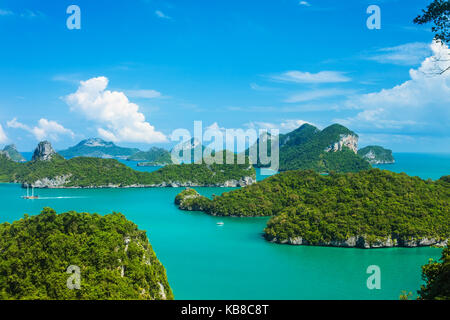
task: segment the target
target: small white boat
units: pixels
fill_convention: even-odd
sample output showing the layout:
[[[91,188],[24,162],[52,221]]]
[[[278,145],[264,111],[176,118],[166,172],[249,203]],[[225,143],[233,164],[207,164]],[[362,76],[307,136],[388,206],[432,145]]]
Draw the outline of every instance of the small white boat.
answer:
[[[218,222],[217,224],[218,226],[222,226],[225,224],[222,222]]]

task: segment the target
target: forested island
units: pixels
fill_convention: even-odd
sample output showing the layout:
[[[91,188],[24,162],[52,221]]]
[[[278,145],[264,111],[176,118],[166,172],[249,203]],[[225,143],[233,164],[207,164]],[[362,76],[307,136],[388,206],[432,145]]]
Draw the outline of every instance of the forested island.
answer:
[[[358,142],[358,135],[347,128],[339,124],[334,124],[322,130],[310,124],[304,124],[290,133],[279,135],[279,161],[280,171],[303,169],[304,170],[312,170],[322,173],[327,173],[332,171],[339,172],[356,172],[362,170],[366,170],[371,168],[369,162],[357,154]],[[267,138],[269,147],[268,149],[271,153],[270,143],[272,138],[269,134]],[[258,167],[264,167],[259,158],[256,161]],[[248,148],[245,153],[249,156],[250,152]],[[262,141],[260,137],[257,142]],[[259,144],[257,148],[259,155]]]
[[[285,244],[372,248],[402,246],[407,247],[437,245],[445,246],[450,236],[450,176],[446,176],[436,181],[422,179],[384,170],[373,169],[354,173],[331,173],[327,175],[321,175],[309,170],[288,171],[275,175],[253,185],[216,196],[212,200],[202,196],[192,189],[185,190],[176,197],[175,202],[182,210],[203,211],[212,215],[245,217],[272,216],[264,232],[265,238],[269,241]]]
[[[143,164],[152,165],[163,165],[172,164],[171,153],[165,149],[156,147],[152,147],[149,151],[140,151],[127,158],[127,160],[132,161],[138,161]]]
[[[173,299],[173,294],[168,282],[165,269],[158,259],[149,242],[145,231],[138,230],[137,226],[119,213],[114,213],[103,216],[96,214],[69,212],[58,214],[51,208],[44,208],[40,214],[35,216],[26,215],[17,222],[0,224],[0,296],[0,300],[15,299],[45,300],[50,299],[64,300],[145,299],[157,300],[166,299]],[[80,286],[71,290],[66,286],[72,274],[67,272],[69,266],[78,267],[80,272]]]
[[[368,161],[371,164],[390,164],[395,163],[395,160],[392,154],[392,150],[386,149],[380,146],[368,146],[358,150],[358,154]]]
[[[109,188],[132,187],[168,187],[191,186],[216,186],[233,187],[249,185],[256,181],[255,169],[248,164],[238,165],[216,164],[192,164],[168,165],[154,172],[142,172],[136,171],[114,159],[105,159],[86,157],[78,157],[67,160],[55,152],[49,142],[41,142],[35,152],[32,161],[24,163],[17,163],[0,154],[0,182],[10,182],[21,183],[25,186],[33,186],[37,188]]]

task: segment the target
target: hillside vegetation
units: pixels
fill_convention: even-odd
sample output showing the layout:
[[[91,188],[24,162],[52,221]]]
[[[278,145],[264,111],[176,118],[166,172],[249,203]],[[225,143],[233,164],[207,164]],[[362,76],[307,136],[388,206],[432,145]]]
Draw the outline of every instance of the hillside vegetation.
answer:
[[[173,295],[167,279],[165,269],[156,256],[148,240],[145,232],[138,230],[136,225],[128,220],[120,212],[103,216],[96,214],[70,212],[59,214],[49,208],[45,208],[39,215],[33,216],[24,215],[24,218],[11,224],[7,223],[0,224],[0,299],[90,299],[94,300],[105,299],[173,299]],[[68,278],[72,275],[66,272],[69,266],[78,266],[80,271],[80,288],[70,290],[67,285]]]
[[[425,283],[418,292],[419,294],[419,299],[424,300],[450,300],[450,250],[448,247],[443,250],[442,255],[440,262],[431,260],[428,264],[422,267],[422,278]]]
[[[297,129],[287,134],[279,134],[279,149],[280,171],[303,169],[306,170],[313,170],[317,172],[324,173],[333,171],[338,172],[355,172],[372,168],[369,163],[355,152],[357,145],[358,135],[344,126],[338,124],[334,124],[321,131],[317,128],[309,124],[305,124]],[[272,138],[269,134],[268,139],[268,149],[270,155],[271,149],[270,142]],[[264,167],[260,160],[258,155],[257,166]],[[347,138],[349,139],[347,143],[339,143]],[[245,152],[249,155],[249,149]],[[259,154],[259,144],[257,148]],[[334,150],[335,144],[337,148]]]

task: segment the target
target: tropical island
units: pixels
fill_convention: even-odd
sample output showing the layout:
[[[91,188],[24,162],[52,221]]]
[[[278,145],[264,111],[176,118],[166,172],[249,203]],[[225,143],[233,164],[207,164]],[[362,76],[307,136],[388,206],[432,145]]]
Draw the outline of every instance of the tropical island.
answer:
[[[395,163],[395,160],[392,154],[392,150],[386,149],[380,146],[368,146],[358,150],[358,154],[368,161],[371,164],[391,164]]]
[[[156,147],[152,147],[149,151],[145,152],[146,151],[140,151],[127,158],[128,161],[139,161],[138,165],[143,166],[150,166],[163,165],[172,164],[171,153],[165,149]]]
[[[136,171],[114,159],[106,159],[87,157],[78,157],[67,160],[54,151],[50,143],[46,141],[39,143],[30,162],[23,163],[17,163],[0,154],[0,182],[8,182],[21,183],[24,187],[31,186],[38,188],[119,188],[142,187],[168,187],[191,186],[208,186],[233,187],[249,185],[256,181],[255,169],[247,163],[242,165],[214,164],[194,164],[168,165],[154,172],[142,172]]]
[[[331,173],[327,175],[321,175],[310,170],[301,170],[282,172],[250,186],[228,192],[210,199],[202,196],[192,189],[183,190],[174,200],[181,210],[200,211],[217,216],[251,217],[273,216],[268,222],[264,234],[266,240],[282,244],[370,248],[393,247],[397,246],[408,247],[437,245],[442,246],[447,245],[450,234],[450,175],[434,181],[378,169],[374,169],[353,173]]]
[[[280,171],[303,169],[304,170],[313,170],[317,172],[325,173],[333,171],[338,172],[356,172],[362,170],[366,170],[371,168],[369,162],[357,154],[358,144],[358,135],[347,128],[339,124],[333,124],[321,131],[316,127],[310,124],[304,124],[290,133],[279,135],[279,149]],[[267,138],[269,145],[268,151],[271,152],[271,142],[272,138],[269,134]],[[264,167],[258,156],[256,163],[258,167]],[[248,148],[245,153],[250,153]],[[257,148],[259,155],[259,145]]]
[[[24,215],[23,219],[10,223],[0,223],[0,295],[0,299],[18,299],[45,300],[49,299],[68,300],[136,299],[157,300],[173,299],[173,294],[168,282],[165,269],[158,259],[149,242],[145,231],[138,230],[137,226],[119,213],[114,213],[103,216],[98,214],[80,213],[74,211],[58,214],[51,208],[44,208],[40,214],[35,216]],[[71,274],[67,272],[70,265],[80,269],[80,287],[69,291],[67,284]]]

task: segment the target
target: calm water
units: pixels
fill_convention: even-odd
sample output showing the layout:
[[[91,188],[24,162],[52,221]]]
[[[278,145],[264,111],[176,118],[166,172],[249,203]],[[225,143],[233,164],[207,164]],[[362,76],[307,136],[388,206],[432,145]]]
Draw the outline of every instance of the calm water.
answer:
[[[441,176],[450,174],[450,154],[425,154],[403,153],[394,153],[394,157],[396,161],[396,164],[378,165],[376,167],[396,172],[404,172],[412,176],[418,176],[424,179],[430,178],[434,180],[439,179]]]
[[[291,246],[270,244],[261,237],[267,218],[226,218],[212,217],[202,213],[191,213],[178,210],[173,203],[174,198],[181,188],[82,190],[38,190],[40,200],[24,200],[19,197],[25,192],[16,184],[0,184],[0,199],[2,206],[0,221],[11,222],[21,218],[24,213],[36,214],[45,206],[49,206],[60,212],[71,210],[93,212],[104,214],[114,211],[122,212],[148,234],[151,243],[159,258],[165,266],[176,299],[397,299],[402,290],[415,292],[421,284],[420,267],[431,258],[439,258],[441,250],[434,248],[420,248],[408,249],[400,248],[371,250]],[[433,156],[433,166],[428,173],[422,165],[411,163],[408,159],[422,163],[427,155],[417,155],[409,157],[397,156],[397,164],[389,167],[396,171],[405,171],[426,178],[435,178],[449,173],[448,156]],[[378,265],[381,269],[381,290],[369,290],[366,286],[367,275],[366,270],[369,265]],[[230,190],[229,188],[198,188],[199,193],[208,196]],[[222,228],[216,224],[220,221],[225,222]],[[153,170],[156,168],[139,168],[143,170]]]

